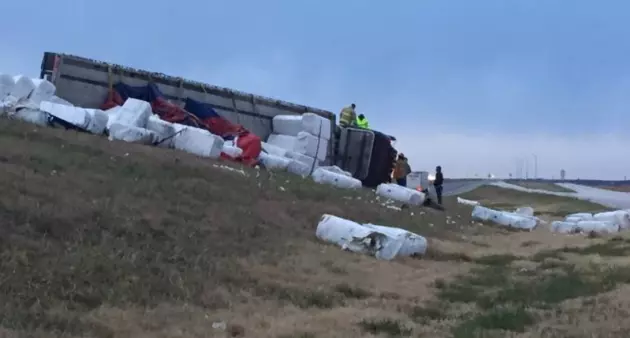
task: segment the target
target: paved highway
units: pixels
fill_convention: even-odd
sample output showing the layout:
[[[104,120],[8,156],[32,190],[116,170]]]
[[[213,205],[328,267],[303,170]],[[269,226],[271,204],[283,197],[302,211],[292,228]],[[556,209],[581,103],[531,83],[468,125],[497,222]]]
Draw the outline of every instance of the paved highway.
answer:
[[[450,196],[459,195],[473,190],[487,183],[487,181],[481,180],[459,181],[445,181],[443,187],[443,196]]]

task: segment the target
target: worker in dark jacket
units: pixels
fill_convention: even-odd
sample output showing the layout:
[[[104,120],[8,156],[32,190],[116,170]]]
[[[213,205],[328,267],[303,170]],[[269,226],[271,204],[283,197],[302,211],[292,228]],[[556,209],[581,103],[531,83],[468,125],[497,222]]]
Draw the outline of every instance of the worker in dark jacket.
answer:
[[[395,165],[394,172],[394,178],[397,184],[406,188],[407,184],[407,176],[411,171],[411,170],[406,157],[401,153],[399,155]]]
[[[433,184],[434,185],[438,201],[438,204],[442,204],[443,181],[443,174],[441,169],[441,165],[436,167],[436,171],[435,178]]]

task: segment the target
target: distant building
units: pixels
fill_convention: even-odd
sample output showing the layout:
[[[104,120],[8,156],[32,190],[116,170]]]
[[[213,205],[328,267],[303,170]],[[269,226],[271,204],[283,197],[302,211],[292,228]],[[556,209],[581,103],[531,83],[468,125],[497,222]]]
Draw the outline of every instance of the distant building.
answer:
[[[560,176],[561,180],[565,180],[566,175],[566,171],[563,169],[561,169],[560,174]]]

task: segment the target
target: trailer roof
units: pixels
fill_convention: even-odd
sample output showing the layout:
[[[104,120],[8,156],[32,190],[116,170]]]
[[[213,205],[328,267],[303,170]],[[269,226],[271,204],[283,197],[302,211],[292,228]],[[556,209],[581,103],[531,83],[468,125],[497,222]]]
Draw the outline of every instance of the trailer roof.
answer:
[[[312,112],[323,116],[327,116],[331,119],[335,119],[335,114],[329,111],[313,107],[291,103],[286,101],[271,98],[213,85],[191,80],[187,80],[180,77],[172,76],[161,73],[151,72],[120,65],[64,53],[46,52],[43,59],[42,68],[46,68],[51,67],[50,63],[46,61],[46,55],[52,55],[73,59],[77,61],[93,64],[104,70],[111,69],[113,73],[118,74],[124,73],[139,78],[143,78],[147,80],[157,80],[160,82],[175,86],[179,86],[183,83],[189,86],[199,87],[202,91],[213,92],[225,95],[230,95],[243,100],[251,100],[268,105],[275,105],[288,108],[292,110],[306,112]]]

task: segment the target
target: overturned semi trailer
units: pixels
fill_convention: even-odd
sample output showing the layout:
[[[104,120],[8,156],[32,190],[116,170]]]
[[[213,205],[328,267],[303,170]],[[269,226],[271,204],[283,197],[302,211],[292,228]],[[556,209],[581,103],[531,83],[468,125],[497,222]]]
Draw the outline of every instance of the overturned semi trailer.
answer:
[[[212,108],[222,118],[232,123],[243,127],[265,142],[274,131],[272,120],[275,116],[286,115],[300,116],[306,113],[313,113],[329,121],[331,134],[325,148],[325,159],[321,164],[334,164],[351,173],[366,185],[372,187],[387,180],[391,171],[391,162],[395,156],[395,150],[391,146],[389,137],[374,130],[359,130],[351,128],[340,131],[335,122],[335,114],[325,110],[274,99],[158,73],[150,72],[67,54],[46,52],[42,60],[40,77],[51,81],[56,87],[58,96],[75,105],[87,108],[100,108],[107,99],[113,88],[120,84],[133,87],[154,87],[166,100],[182,109],[191,100]]]
[[[145,86],[150,83],[156,85],[159,90],[170,102],[183,108],[188,98],[212,107],[220,116],[235,124],[241,125],[265,141],[273,131],[272,118],[278,115],[301,115],[308,112],[321,116],[330,121],[332,130],[335,125],[335,114],[324,110],[265,97],[163,74],[150,72],[98,61],[77,56],[57,53],[45,52],[43,58],[40,77],[50,80],[57,87],[57,95],[75,105],[90,108],[99,108],[106,99],[111,88],[118,83],[136,87]],[[333,142],[327,146],[327,161],[332,161]]]

